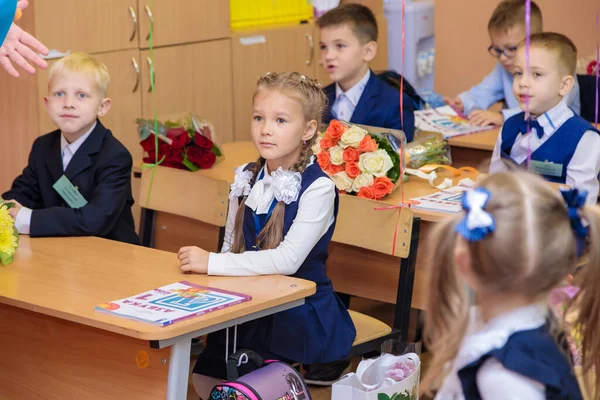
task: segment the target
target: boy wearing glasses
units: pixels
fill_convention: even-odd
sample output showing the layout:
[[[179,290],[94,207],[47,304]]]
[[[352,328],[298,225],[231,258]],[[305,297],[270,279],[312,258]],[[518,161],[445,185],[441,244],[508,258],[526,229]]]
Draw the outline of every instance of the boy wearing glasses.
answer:
[[[518,44],[526,38],[525,16],[525,0],[503,0],[495,9],[488,23],[488,30],[492,44],[488,48],[489,53],[498,59],[498,62],[492,71],[477,85],[453,98],[444,98],[447,103],[468,116],[470,123],[477,125],[502,125],[506,119],[522,111],[512,91],[515,57]],[[531,5],[531,34],[542,32],[542,16],[540,8],[532,0]],[[575,79],[575,86],[565,100],[568,106],[576,113],[580,113],[579,88]],[[489,107],[500,100],[504,100],[504,110],[498,111],[487,110]]]

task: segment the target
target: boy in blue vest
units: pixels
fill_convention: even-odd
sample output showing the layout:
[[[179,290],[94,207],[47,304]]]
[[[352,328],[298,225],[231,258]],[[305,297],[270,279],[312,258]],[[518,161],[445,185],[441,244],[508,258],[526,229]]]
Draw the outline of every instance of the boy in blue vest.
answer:
[[[490,174],[507,169],[507,162],[528,167],[550,181],[588,190],[587,203],[594,204],[597,200],[599,188],[598,178],[600,171],[600,132],[589,123],[577,115],[567,105],[566,98],[574,86],[577,55],[576,47],[567,37],[561,34],[548,32],[531,35],[530,61],[529,70],[526,65],[525,42],[519,44],[515,60],[513,92],[523,110],[529,110],[529,118],[522,112],[510,118],[504,123],[494,150],[490,167]]]
[[[414,133],[414,109],[410,98],[406,93],[402,93],[403,99],[402,119],[400,112],[400,95],[398,90],[379,79],[369,68],[369,64],[377,54],[377,43],[378,29],[376,20],[371,10],[363,5],[349,3],[330,10],[317,20],[320,33],[321,62],[334,83],[324,88],[330,105],[324,114],[324,122],[328,124],[332,118],[353,123],[386,128],[403,130],[408,141],[412,140]]]
[[[519,102],[512,93],[512,87],[516,52],[518,45],[526,37],[525,14],[525,0],[502,0],[493,12],[488,23],[488,31],[491,43],[487,51],[498,60],[493,70],[478,84],[454,98],[443,98],[447,103],[467,115],[471,124],[478,125],[501,125],[510,117],[520,112]],[[531,34],[542,32],[543,28],[543,22],[541,10],[533,0],[531,6]],[[579,88],[576,80],[574,87],[568,96],[567,103],[578,115],[580,111]],[[499,111],[489,109],[493,104],[502,100],[505,108]]]

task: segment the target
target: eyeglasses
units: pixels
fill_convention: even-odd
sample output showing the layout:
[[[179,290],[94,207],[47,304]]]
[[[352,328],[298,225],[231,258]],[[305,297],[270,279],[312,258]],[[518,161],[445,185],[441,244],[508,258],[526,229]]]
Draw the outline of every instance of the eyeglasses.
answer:
[[[516,53],[518,46],[509,47],[505,49],[503,49],[493,46],[495,45],[491,45],[488,47],[488,51],[494,58],[500,58],[502,54],[503,55],[507,58],[513,58],[516,54]]]

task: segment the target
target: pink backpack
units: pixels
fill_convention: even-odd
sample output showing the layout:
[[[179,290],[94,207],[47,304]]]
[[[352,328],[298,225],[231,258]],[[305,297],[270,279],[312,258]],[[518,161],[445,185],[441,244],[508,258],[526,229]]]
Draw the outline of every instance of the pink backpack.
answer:
[[[249,350],[241,350],[228,357],[227,368],[227,376],[228,380],[214,387],[210,394],[209,400],[312,400],[305,382],[296,369],[283,362],[275,360],[263,360],[258,354]],[[253,363],[257,369],[241,377],[238,376],[238,367],[249,362]]]

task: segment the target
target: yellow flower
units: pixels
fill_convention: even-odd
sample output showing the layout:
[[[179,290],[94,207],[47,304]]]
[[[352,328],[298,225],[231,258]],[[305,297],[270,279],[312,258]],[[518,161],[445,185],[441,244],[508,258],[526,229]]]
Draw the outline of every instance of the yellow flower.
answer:
[[[14,255],[16,248],[18,244],[17,239],[14,234],[13,222],[12,218],[8,212],[8,208],[3,204],[0,208],[0,253],[4,253],[9,256]]]
[[[8,207],[5,205],[1,205],[0,208],[0,229],[6,229],[10,228],[12,231],[13,221],[13,220],[8,211]]]

